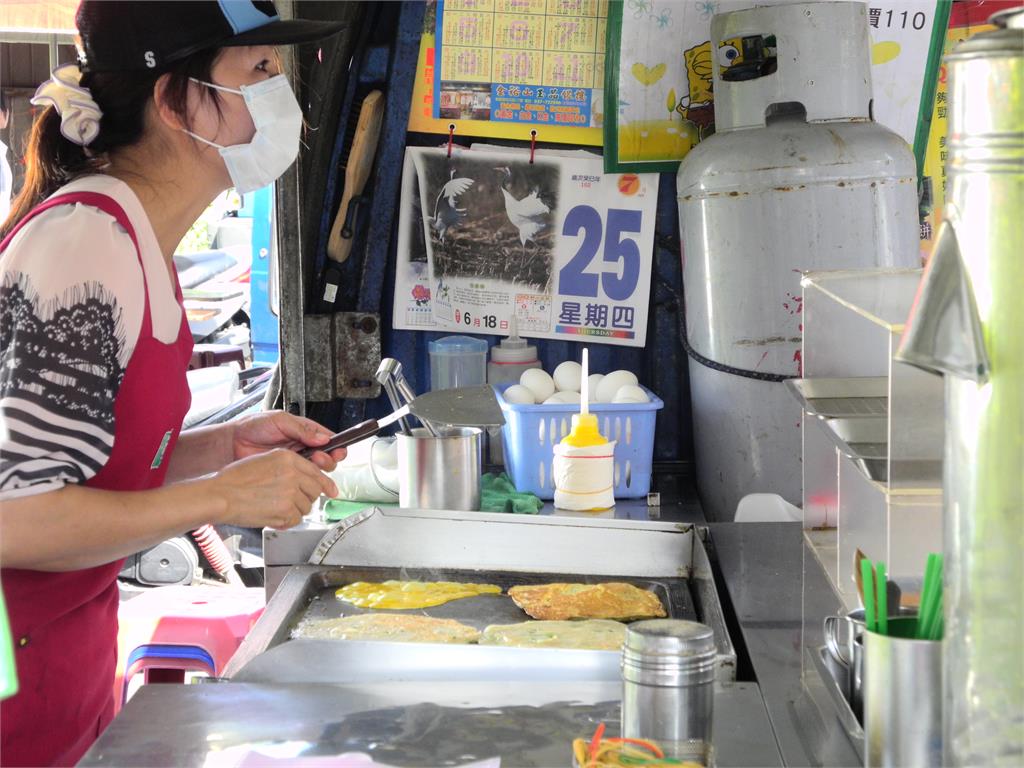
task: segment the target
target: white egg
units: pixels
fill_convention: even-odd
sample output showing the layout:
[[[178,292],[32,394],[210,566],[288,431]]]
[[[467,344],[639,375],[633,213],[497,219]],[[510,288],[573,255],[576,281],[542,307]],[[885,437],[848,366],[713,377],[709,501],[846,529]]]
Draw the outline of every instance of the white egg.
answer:
[[[597,402],[604,403],[612,402],[618,390],[624,386],[638,384],[638,380],[635,374],[626,370],[618,370],[606,375],[599,384],[597,390]]]
[[[604,379],[604,374],[598,374],[591,374],[588,378],[588,390],[589,388],[588,402],[592,403],[597,402],[597,390],[600,383]]]
[[[574,391],[579,392],[581,381],[582,368],[580,364],[574,361],[565,361],[556,367],[553,374],[553,379],[557,391]]]
[[[516,404],[535,404],[536,400],[532,391],[528,388],[524,386],[516,384],[509,387],[504,391],[503,396],[506,402]]]
[[[560,405],[573,404],[579,404],[580,400],[580,395],[576,392],[562,391],[564,392],[557,392],[545,400],[543,404],[556,404]]]
[[[634,385],[625,385],[618,390],[613,399],[612,403],[645,403],[650,402],[648,395],[641,387]]]
[[[534,394],[535,402],[541,403],[551,396],[555,391],[555,387],[554,382],[551,376],[541,369],[527,369],[521,376],[519,384],[530,390]]]

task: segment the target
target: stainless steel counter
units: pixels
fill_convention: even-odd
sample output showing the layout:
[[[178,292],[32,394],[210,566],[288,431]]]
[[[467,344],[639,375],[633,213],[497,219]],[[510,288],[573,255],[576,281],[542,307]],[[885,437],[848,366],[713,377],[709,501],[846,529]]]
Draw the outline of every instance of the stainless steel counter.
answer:
[[[557,682],[539,675],[528,681],[461,680],[451,681],[397,679],[364,683],[358,676],[336,685],[263,681],[184,686],[152,685],[141,690],[83,760],[83,765],[234,765],[248,744],[278,753],[334,754],[347,750],[370,750],[378,759],[398,765],[450,765],[501,752],[504,765],[568,765],[570,739],[590,733],[601,719],[617,730],[619,687],[612,664],[596,676],[565,675]],[[739,682],[718,685],[715,706],[715,741],[720,765],[807,765],[856,766],[862,764],[816,674],[802,675],[801,648],[821,644],[821,619],[841,605],[815,556],[805,546],[800,524],[720,524],[709,525],[710,543],[705,541],[740,662]],[[666,523],[674,516],[662,514],[659,522]]]
[[[235,766],[250,749],[281,757],[327,755],[356,751],[367,752],[383,763],[408,766],[451,766],[501,754],[501,766],[569,766],[572,738],[591,735],[599,722],[606,722],[610,736],[618,731],[620,683],[459,683],[440,686],[435,683],[393,683],[343,686],[233,683],[193,685],[152,685],[142,688],[79,764],[85,766]],[[715,740],[718,766],[782,766],[758,687],[753,684],[735,683],[715,689]]]
[[[805,544],[801,523],[709,524],[713,552],[709,553],[720,571],[718,582],[724,586],[741,631],[732,633],[735,644],[745,646],[767,709],[786,766],[860,766],[864,764],[851,744],[819,677],[814,673],[802,674],[801,639],[805,648],[822,645],[821,623],[826,615],[842,611],[841,604],[817,559]],[[802,592],[803,578],[808,580]]]

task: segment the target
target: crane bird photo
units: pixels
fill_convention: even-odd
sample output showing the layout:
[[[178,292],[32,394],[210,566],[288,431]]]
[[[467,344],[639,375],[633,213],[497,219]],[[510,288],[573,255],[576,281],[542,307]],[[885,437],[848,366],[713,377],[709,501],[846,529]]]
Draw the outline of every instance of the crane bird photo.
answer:
[[[531,164],[525,156],[519,157],[508,153],[466,152],[455,161],[439,152],[417,155],[417,172],[421,181],[421,205],[427,224],[423,232],[430,239],[433,277],[478,279],[509,284],[542,293],[549,291],[554,269],[555,222],[561,169],[557,163],[538,160]]]
[[[550,209],[538,196],[538,190],[534,189],[522,199],[518,199],[505,187],[512,182],[512,173],[508,165],[494,169],[504,174],[504,182],[501,189],[504,198],[505,210],[510,223],[518,230],[520,242],[525,254],[526,242],[534,242],[534,236],[546,226]]]
[[[431,226],[437,231],[441,243],[445,243],[446,232],[461,221],[467,208],[459,208],[457,204],[457,198],[471,187],[475,180],[464,177],[456,177],[456,169],[450,171],[449,181],[442,187],[435,200],[434,211],[430,221]]]

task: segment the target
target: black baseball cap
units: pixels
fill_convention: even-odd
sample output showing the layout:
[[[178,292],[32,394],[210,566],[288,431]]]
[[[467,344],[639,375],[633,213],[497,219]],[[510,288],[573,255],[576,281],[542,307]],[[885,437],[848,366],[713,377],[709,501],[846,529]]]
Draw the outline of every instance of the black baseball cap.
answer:
[[[233,46],[282,45],[309,42],[334,34],[344,28],[345,23],[304,20],[281,20],[272,0],[82,0],[76,14],[76,23],[81,40],[79,63],[83,72],[150,70],[160,68],[204,49]]]

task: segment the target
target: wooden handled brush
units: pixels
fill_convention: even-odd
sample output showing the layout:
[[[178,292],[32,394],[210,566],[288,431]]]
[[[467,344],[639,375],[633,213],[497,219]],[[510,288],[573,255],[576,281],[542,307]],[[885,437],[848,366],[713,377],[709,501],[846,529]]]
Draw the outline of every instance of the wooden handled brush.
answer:
[[[381,91],[375,90],[368,94],[362,102],[354,134],[347,148],[347,159],[343,162],[344,176],[344,188],[342,198],[332,226],[327,246],[327,253],[330,259],[339,263],[345,262],[350,255],[353,243],[353,232],[344,237],[342,232],[352,198],[362,194],[370,174],[380,135],[384,105],[384,98]]]

